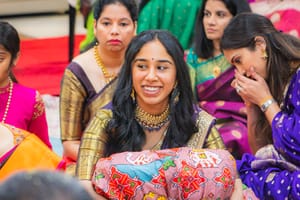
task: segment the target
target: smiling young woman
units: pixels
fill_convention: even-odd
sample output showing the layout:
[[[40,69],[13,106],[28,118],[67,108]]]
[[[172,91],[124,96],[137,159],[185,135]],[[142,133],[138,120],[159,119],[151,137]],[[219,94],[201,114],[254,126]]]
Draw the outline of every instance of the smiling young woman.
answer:
[[[230,197],[236,185],[235,191],[241,191],[237,189],[242,184],[235,184],[238,179],[235,168],[235,161],[228,151],[224,150],[225,146],[215,126],[215,121],[213,117],[201,109],[194,103],[188,68],[184,60],[184,52],[176,38],[167,31],[159,30],[150,30],[141,33],[132,40],[125,53],[125,61],[122,67],[112,102],[113,109],[100,109],[84,132],[80,149],[77,167],[77,174],[79,179],[90,188],[96,189],[97,193],[107,198],[122,199],[126,198],[139,199],[152,195],[166,199],[176,199],[193,198],[201,193],[203,198],[210,197],[216,198]],[[200,183],[195,183],[196,187],[192,187],[185,188],[187,181],[194,178],[198,180],[198,174],[201,174],[201,162],[206,163],[204,168],[211,181],[205,182],[207,188],[218,188],[219,179],[213,179],[210,175],[219,173],[218,177],[227,174],[229,187],[213,192],[209,189],[203,189]],[[202,148],[217,149],[219,150],[198,150]],[[214,163],[215,158],[219,161]]]

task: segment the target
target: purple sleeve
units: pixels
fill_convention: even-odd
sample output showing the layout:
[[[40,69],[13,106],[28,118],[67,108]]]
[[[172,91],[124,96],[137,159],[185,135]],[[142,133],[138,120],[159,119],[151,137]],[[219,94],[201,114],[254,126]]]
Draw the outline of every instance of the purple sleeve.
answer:
[[[273,140],[276,150],[280,152],[287,160],[297,165],[300,165],[300,105],[300,73],[299,69],[296,74],[291,81],[285,99],[284,105],[280,112],[276,114],[272,122],[272,128]]]
[[[271,167],[256,169],[256,170],[251,167],[251,163],[256,158],[252,155],[248,154],[244,154],[242,160],[237,160],[237,167],[240,174],[240,179],[241,177],[243,183],[253,190],[253,191],[258,198],[266,200],[271,199],[283,199],[300,199],[300,172],[297,170],[292,172],[287,170],[285,170],[275,166]]]

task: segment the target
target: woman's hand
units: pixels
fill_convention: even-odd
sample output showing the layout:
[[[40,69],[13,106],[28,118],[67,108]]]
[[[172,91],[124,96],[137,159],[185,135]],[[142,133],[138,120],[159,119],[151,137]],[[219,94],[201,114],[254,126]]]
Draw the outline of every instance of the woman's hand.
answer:
[[[255,106],[251,105],[254,104],[256,105],[260,108],[267,101],[273,98],[271,94],[270,90],[264,78],[255,72],[253,67],[252,66],[248,72],[247,72],[246,76],[240,73],[236,70],[235,71],[235,79],[233,80],[231,85],[236,88],[238,93],[245,102],[247,107],[247,115],[249,114],[250,110],[255,110]],[[279,105],[275,102],[272,103],[272,104],[267,107],[269,108],[265,111],[265,115],[270,125],[272,122],[275,116],[280,110],[280,109]]]
[[[235,71],[235,78],[231,85],[235,88],[244,101],[248,103],[252,103],[257,105],[260,107],[264,102],[272,97],[270,90],[266,82],[263,77],[262,77],[254,71],[253,67],[252,66],[248,72],[247,72],[246,76],[240,73],[236,70]]]
[[[234,189],[232,195],[230,198],[230,200],[239,200],[243,199],[243,186],[242,182],[240,178],[238,178],[235,180]]]
[[[63,141],[63,142],[64,156],[65,156],[72,159],[72,160],[76,161],[77,159],[78,154],[79,150],[80,142],[79,140],[73,141]]]

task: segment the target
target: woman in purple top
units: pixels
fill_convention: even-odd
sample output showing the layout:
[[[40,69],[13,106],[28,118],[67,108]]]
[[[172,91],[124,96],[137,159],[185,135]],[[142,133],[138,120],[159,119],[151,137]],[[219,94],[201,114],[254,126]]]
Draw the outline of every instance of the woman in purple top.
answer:
[[[281,32],[276,29],[270,20],[263,16],[256,14],[245,13],[237,16],[231,21],[225,30],[221,43],[221,47],[227,60],[231,62],[236,68],[235,74],[235,78],[231,84],[243,99],[246,105],[247,111],[247,116],[248,134],[250,145],[255,155],[245,154],[242,159],[238,164],[240,175],[244,183],[252,189],[260,199],[300,199],[300,140],[299,140],[300,128],[300,40],[293,36]]]
[[[16,65],[20,52],[20,40],[17,31],[11,25],[6,22],[0,22],[0,122],[9,124],[21,129],[23,129],[36,134],[47,146],[51,148],[48,133],[48,128],[46,120],[45,109],[43,101],[38,91],[18,84],[17,81],[12,72],[12,68]]]

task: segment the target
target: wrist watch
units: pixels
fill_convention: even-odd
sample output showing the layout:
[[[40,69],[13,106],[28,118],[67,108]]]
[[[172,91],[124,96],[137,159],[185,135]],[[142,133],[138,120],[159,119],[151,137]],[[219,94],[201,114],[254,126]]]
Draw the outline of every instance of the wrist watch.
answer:
[[[263,103],[260,108],[261,108],[262,112],[266,112],[266,111],[271,104],[275,102],[276,101],[272,98],[273,99],[270,99]]]

